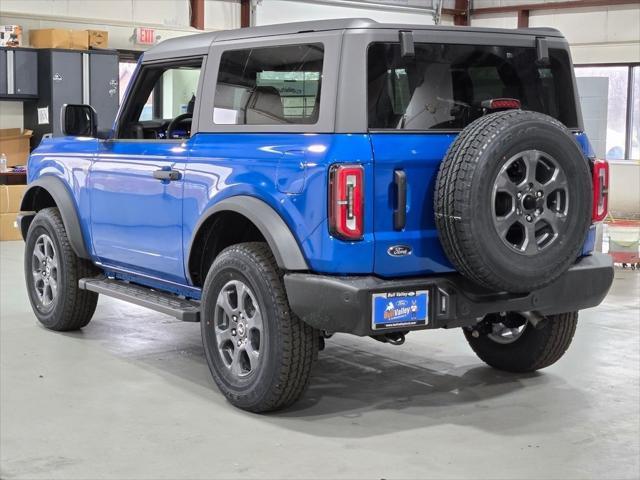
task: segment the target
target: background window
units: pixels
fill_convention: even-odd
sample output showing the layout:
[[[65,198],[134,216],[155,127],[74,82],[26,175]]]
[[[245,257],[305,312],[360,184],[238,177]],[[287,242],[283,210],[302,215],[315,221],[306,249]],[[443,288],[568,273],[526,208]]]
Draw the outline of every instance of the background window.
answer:
[[[601,67],[576,67],[575,71],[579,88],[584,121],[586,130],[597,156],[612,160],[621,160],[626,158],[627,113],[629,70],[629,66],[603,66]]]
[[[137,63],[134,61],[120,61],[119,64],[119,104],[122,104],[128,85],[137,67]]]
[[[640,160],[640,66],[635,66],[633,69],[632,76],[633,82],[631,92],[631,98],[629,102],[631,110],[631,124],[629,132],[629,149],[630,153],[629,158],[635,160]]]
[[[295,45],[228,51],[222,55],[216,88],[213,117],[216,124],[237,124],[258,125],[281,124],[314,124],[318,121],[323,59],[323,48],[321,44]]]

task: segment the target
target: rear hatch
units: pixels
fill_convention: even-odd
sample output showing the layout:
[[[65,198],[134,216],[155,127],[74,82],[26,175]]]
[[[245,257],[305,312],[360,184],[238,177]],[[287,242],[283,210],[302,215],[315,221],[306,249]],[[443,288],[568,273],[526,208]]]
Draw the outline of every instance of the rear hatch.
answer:
[[[447,150],[459,131],[481,116],[493,111],[488,102],[493,99],[511,99],[523,109],[541,112],[556,118],[572,129],[578,129],[580,123],[574,90],[575,85],[570,57],[567,49],[545,47],[541,57],[540,44],[532,35],[531,46],[478,45],[431,43],[415,43],[413,55],[401,51],[400,42],[383,42],[371,44],[368,51],[367,73],[368,123],[374,158],[374,223],[375,245],[374,272],[381,276],[406,276],[448,272],[453,270],[440,245],[433,214],[434,185],[440,164]],[[582,140],[585,150],[589,144]]]

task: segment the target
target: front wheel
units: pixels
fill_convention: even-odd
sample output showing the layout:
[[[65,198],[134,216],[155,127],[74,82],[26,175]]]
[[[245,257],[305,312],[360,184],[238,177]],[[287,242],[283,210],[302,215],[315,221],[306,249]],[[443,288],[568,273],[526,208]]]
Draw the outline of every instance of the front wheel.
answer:
[[[464,329],[466,339],[479,358],[489,365],[497,369],[512,372],[532,372],[552,365],[562,357],[570,345],[575,332],[579,312],[572,312],[548,316],[535,326],[527,321],[525,317],[515,312],[510,312],[502,316],[494,314],[486,316],[482,322],[472,329]]]
[[[234,245],[222,251],[211,266],[203,288],[201,330],[206,359],[215,382],[227,399],[235,406],[253,412],[264,412],[284,408],[294,403],[304,392],[308,384],[312,365],[317,356],[319,335],[291,312],[283,285],[282,275],[268,246],[263,243],[254,242]]]
[[[30,302],[37,318],[47,328],[57,331],[66,331],[79,329],[87,325],[91,319],[96,308],[98,297],[97,293],[78,289],[78,279],[95,275],[97,270],[90,262],[77,256],[72,249],[61,217],[57,208],[45,208],[37,213],[29,228],[26,239],[24,263],[26,284]]]

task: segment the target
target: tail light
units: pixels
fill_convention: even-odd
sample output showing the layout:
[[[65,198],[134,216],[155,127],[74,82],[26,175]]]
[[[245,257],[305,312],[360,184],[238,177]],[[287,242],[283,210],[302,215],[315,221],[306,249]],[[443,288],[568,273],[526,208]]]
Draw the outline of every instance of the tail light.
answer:
[[[604,220],[608,213],[609,179],[609,166],[607,161],[598,159],[593,162],[593,199],[592,222],[600,222]]]
[[[347,240],[360,240],[363,236],[363,218],[364,214],[363,197],[364,193],[363,188],[364,170],[361,165],[348,165],[334,165],[330,168],[329,177],[329,224],[331,233],[335,236]]]
[[[508,98],[497,98],[486,100],[481,102],[481,107],[491,110],[514,109],[521,109],[521,103],[518,99]]]

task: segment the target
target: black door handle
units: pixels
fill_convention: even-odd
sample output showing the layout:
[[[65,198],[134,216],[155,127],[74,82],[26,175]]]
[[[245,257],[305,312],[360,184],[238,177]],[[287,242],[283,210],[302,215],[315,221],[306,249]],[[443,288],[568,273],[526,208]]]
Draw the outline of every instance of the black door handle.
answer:
[[[153,172],[153,178],[163,181],[175,181],[181,179],[181,173],[176,170],[169,170],[161,169]]]
[[[406,174],[404,170],[394,170],[394,182],[396,189],[396,208],[394,211],[394,230],[401,230],[405,228],[406,224],[406,209],[407,197]]]

